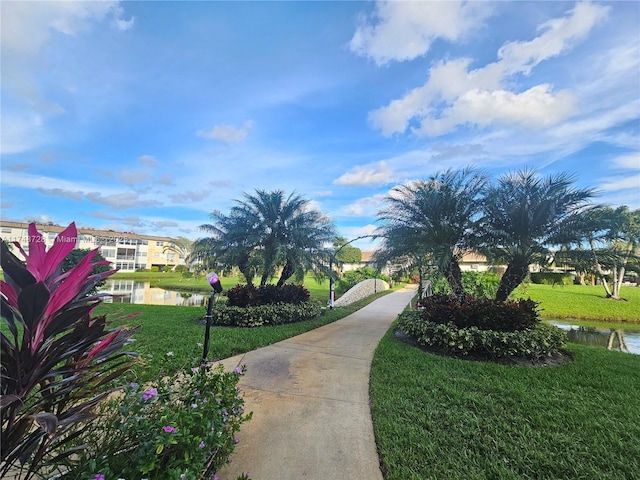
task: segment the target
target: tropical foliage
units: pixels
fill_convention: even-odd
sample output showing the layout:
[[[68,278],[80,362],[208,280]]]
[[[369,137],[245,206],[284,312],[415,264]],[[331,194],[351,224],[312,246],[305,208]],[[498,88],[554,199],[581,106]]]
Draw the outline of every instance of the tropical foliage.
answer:
[[[483,238],[483,251],[488,257],[507,264],[507,268],[501,279],[496,295],[497,300],[506,300],[513,291],[526,277],[529,272],[529,265],[533,263],[546,264],[551,253],[550,247],[568,244],[578,244],[581,239],[579,226],[590,205],[590,201],[594,194],[594,189],[578,189],[573,186],[576,177],[565,173],[543,177],[530,169],[504,175],[486,189],[482,202],[484,214],[481,223]]]
[[[16,244],[25,259],[25,264],[1,242],[1,263],[5,280],[0,282],[2,328],[0,332],[1,348],[1,392],[2,446],[0,472],[3,476],[10,472],[20,478],[30,478],[65,460],[72,462],[82,446],[71,447],[73,441],[91,426],[96,407],[109,395],[111,382],[132,366],[132,356],[121,351],[134,330],[123,328],[112,328],[104,315],[92,315],[101,298],[90,293],[95,286],[114,271],[91,274],[94,268],[106,262],[93,262],[97,251],[92,251],[66,272],[62,270],[63,261],[76,245],[77,231],[74,223],[58,235],[51,249],[46,251],[44,239],[33,224],[29,225],[28,253]]]
[[[486,177],[470,168],[456,171],[450,169],[435,175],[426,180],[418,180],[394,188],[386,199],[386,206],[379,214],[379,219],[383,224],[379,230],[379,236],[384,240],[383,251],[388,251],[379,255],[378,262],[386,260],[390,257],[428,256],[431,262],[441,271],[456,295],[463,295],[463,291],[459,261],[463,254],[478,244],[474,223],[479,216],[481,204],[479,198],[487,181]]]
[[[211,236],[198,240],[194,247],[194,256],[210,260],[214,259],[218,266],[228,269],[236,266],[243,275],[248,285],[252,285],[255,277],[260,276],[260,285],[264,285],[281,271],[277,283],[280,288],[291,277],[301,280],[307,271],[312,271],[320,276],[326,272],[328,261],[327,254],[323,247],[335,237],[334,227],[327,217],[310,207],[309,202],[299,195],[293,194],[286,196],[282,190],[271,191],[257,190],[254,195],[244,194],[244,200],[236,202],[227,215],[215,210],[211,215],[213,223],[201,225],[201,229]]]

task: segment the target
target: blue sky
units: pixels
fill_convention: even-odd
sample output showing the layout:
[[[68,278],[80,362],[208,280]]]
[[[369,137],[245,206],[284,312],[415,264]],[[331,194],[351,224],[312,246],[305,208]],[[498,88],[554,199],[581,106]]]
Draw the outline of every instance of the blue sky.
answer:
[[[219,2],[2,2],[1,195],[3,220],[35,220],[156,235],[197,237],[211,210],[227,211],[235,200],[258,189],[296,191],[333,219],[341,234],[350,239],[373,231],[382,200],[393,186],[447,169],[473,165],[492,175],[532,167],[544,174],[566,171],[577,174],[577,186],[599,189],[598,202],[640,208],[640,3],[636,2]]]

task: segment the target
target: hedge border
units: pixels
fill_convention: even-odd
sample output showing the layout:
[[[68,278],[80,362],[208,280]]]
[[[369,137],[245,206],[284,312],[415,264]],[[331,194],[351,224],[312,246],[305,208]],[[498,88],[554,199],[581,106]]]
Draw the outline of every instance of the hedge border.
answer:
[[[280,325],[310,320],[320,315],[322,311],[321,306],[317,303],[311,302],[300,304],[290,304],[282,303],[249,307],[221,306],[216,306],[212,312],[212,324],[218,326],[255,327],[271,325]]]
[[[493,330],[482,330],[476,327],[459,328],[452,323],[442,324],[426,321],[419,311],[405,311],[398,317],[398,327],[401,332],[407,335],[423,346],[439,349],[448,355],[456,357],[477,356],[491,360],[509,358],[522,358],[530,360],[536,360],[558,354],[567,341],[567,334],[561,329],[545,323],[540,323],[529,329],[511,332],[505,332]]]

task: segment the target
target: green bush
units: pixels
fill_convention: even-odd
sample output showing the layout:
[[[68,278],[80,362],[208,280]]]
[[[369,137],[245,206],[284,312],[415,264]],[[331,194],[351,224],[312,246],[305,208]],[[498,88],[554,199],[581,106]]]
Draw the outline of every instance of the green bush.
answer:
[[[573,284],[574,277],[570,274],[558,272],[537,272],[535,273],[531,273],[530,276],[531,282],[535,284],[554,285],[569,285]]]
[[[151,272],[159,272],[160,270],[158,266],[152,266],[151,268]]]
[[[466,296],[461,298],[451,295],[436,294],[420,299],[416,305],[421,308],[420,313],[425,321],[440,324],[446,324],[451,323],[460,328],[475,327],[485,330],[512,331],[528,329],[539,322],[537,311],[537,303],[529,299],[508,300],[504,302],[486,298],[479,298]]]
[[[304,286],[291,284],[286,284],[280,287],[271,284],[258,287],[251,285],[238,285],[226,291],[229,306],[246,307],[253,307],[263,305],[269,305],[282,303],[297,304],[308,302],[310,298],[310,293]]]
[[[297,304],[288,304],[284,303],[251,307],[224,306],[218,305],[212,310],[212,324],[222,326],[253,327],[271,325],[279,325],[310,320],[321,314],[321,308],[319,304],[312,302]]]
[[[336,292],[341,295],[357,284],[367,279],[382,279],[388,282],[388,277],[376,271],[369,267],[362,267],[355,270],[345,272],[342,277],[338,281],[336,288]]]
[[[500,281],[500,276],[492,272],[484,272],[466,271],[462,273],[462,284],[465,294],[476,297],[494,298]],[[431,277],[432,287],[434,292],[451,295],[452,291],[448,283],[444,278],[441,273],[435,272]]]
[[[176,265],[174,269],[175,274],[176,273],[179,273],[184,275],[185,273],[189,272],[189,268],[185,265]]]
[[[472,355],[490,359],[511,358],[520,358],[535,360],[555,354],[563,347],[567,340],[566,332],[549,324],[541,323],[530,329],[508,332],[492,330],[484,330],[474,326],[466,328],[458,328],[454,323],[436,323],[425,320],[421,312],[416,310],[403,312],[399,317],[398,326],[400,331],[413,338],[421,345],[438,349],[449,355],[461,357]]]
[[[221,364],[214,368],[209,364],[184,371],[177,377],[165,377],[155,384],[143,386],[131,382],[125,389],[123,395],[112,398],[102,410],[100,418],[89,434],[78,440],[89,448],[81,452],[77,466],[61,474],[60,478],[72,480],[105,478],[191,480],[212,477],[221,466],[226,463],[237,442],[235,435],[242,423],[250,419],[251,414],[246,415],[243,410],[244,402],[237,388],[239,378],[244,372],[244,368],[237,367],[233,372],[224,372]]]

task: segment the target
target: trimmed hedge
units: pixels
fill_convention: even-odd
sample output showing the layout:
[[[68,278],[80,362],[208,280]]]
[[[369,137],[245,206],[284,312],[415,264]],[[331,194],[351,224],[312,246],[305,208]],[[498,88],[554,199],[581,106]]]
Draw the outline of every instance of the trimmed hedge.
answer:
[[[310,293],[304,286],[291,284],[285,284],[281,287],[271,284],[256,287],[252,285],[241,285],[239,284],[225,292],[228,299],[228,305],[240,307],[253,307],[263,305],[270,305],[282,303],[295,304],[299,304],[309,302],[310,298]]]
[[[466,296],[461,298],[451,295],[435,294],[418,301],[417,306],[422,307],[421,314],[425,321],[440,324],[452,323],[459,328],[476,327],[483,330],[514,331],[527,329],[532,327],[539,322],[537,311],[538,304],[530,299],[509,300],[502,302],[486,298]]]
[[[399,316],[398,324],[399,330],[411,337],[424,346],[436,348],[451,356],[462,357],[469,355],[475,355],[490,359],[511,358],[520,358],[535,360],[558,353],[567,340],[566,332],[554,326],[544,323],[540,323],[529,329],[508,332],[492,330],[486,330],[473,326],[466,328],[458,328],[454,323],[437,323],[425,320],[421,311],[406,311]]]
[[[227,306],[217,305],[212,312],[212,324],[220,326],[253,327],[294,323],[313,319],[319,315],[322,311],[320,305],[314,302],[306,302],[308,303],[294,304],[281,303],[277,304],[248,307]]]
[[[574,283],[574,278],[571,274],[558,272],[536,272],[530,274],[530,278],[532,283],[536,284],[553,285],[570,285]]]

